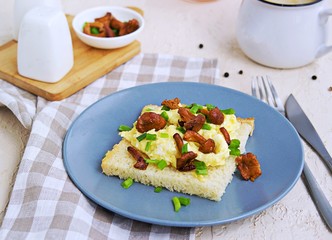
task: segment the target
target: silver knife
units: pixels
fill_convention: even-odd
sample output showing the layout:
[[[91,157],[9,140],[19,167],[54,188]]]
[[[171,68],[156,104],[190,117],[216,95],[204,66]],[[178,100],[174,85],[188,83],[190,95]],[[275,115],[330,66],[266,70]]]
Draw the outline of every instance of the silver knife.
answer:
[[[304,161],[303,175],[305,179],[310,193],[318,210],[325,221],[328,227],[332,230],[332,208],[329,202],[322,191],[312,173],[306,163]],[[306,139],[304,136],[308,137],[305,131],[305,124],[309,124],[310,131],[314,131],[315,135],[314,139],[309,138],[311,142],[318,138],[320,143],[323,144],[314,128],[305,114],[295,99],[293,95],[290,95],[287,100],[285,105],[286,113],[287,117],[296,129],[304,139]],[[304,123],[300,122],[304,119]],[[328,152],[327,155],[331,158]],[[325,146],[323,146],[326,152]],[[302,134],[299,132],[302,131]]]
[[[326,164],[332,174],[332,159],[324,145],[317,132],[308,118],[305,114],[296,100],[292,94],[287,99],[285,107],[287,111],[287,117],[296,129],[303,139],[307,141],[315,150],[319,154]]]

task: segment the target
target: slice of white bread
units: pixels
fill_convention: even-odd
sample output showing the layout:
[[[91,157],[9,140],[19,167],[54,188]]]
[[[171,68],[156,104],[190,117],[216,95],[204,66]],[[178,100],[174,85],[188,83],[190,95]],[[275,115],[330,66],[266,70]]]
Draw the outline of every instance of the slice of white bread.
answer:
[[[151,185],[157,187],[164,187],[171,191],[175,191],[198,196],[219,202],[225,191],[227,186],[231,181],[236,168],[235,159],[234,155],[227,158],[225,165],[216,167],[208,167],[208,175],[202,176],[197,176],[195,171],[185,172],[181,172],[171,167],[167,167],[162,170],[158,169],[155,164],[149,164],[146,170],[140,170],[133,167],[135,161],[129,153],[128,154],[127,147],[131,145],[127,140],[122,139],[119,144],[115,145],[112,150],[108,151],[102,161],[101,165],[103,173],[110,176],[117,176],[122,179],[131,178],[137,182],[147,185]],[[240,147],[241,153],[245,151],[245,145],[254,128],[254,119],[250,118],[244,119],[238,118],[238,120],[241,124],[238,137],[241,143]]]

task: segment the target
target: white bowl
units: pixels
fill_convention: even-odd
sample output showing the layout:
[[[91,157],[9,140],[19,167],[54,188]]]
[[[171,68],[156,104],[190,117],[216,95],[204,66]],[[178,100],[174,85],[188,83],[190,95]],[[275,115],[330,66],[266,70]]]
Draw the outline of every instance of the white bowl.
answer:
[[[142,31],[144,27],[144,19],[140,14],[135,11],[128,8],[123,7],[109,6],[103,6],[85,10],[74,17],[72,24],[74,30],[78,38],[86,44],[93,47],[97,48],[106,49],[113,49],[123,47],[131,43],[136,40],[138,36]],[[128,21],[132,19],[136,19],[139,23],[139,28],[135,31],[127,35],[109,38],[97,37],[91,36],[83,33],[83,27],[85,22],[94,22],[95,18],[103,17],[107,12],[111,12],[118,20],[123,21]]]

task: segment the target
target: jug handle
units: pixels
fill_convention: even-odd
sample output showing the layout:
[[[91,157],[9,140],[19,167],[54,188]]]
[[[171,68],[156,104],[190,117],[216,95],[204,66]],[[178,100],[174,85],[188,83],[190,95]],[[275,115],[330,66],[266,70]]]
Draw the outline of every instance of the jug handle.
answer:
[[[319,15],[320,24],[323,25],[327,24],[328,19],[332,14],[332,9],[325,9],[327,10],[323,10]],[[320,47],[316,55],[316,58],[318,58],[326,54],[331,51],[332,51],[332,45],[326,46],[328,45],[324,45]]]

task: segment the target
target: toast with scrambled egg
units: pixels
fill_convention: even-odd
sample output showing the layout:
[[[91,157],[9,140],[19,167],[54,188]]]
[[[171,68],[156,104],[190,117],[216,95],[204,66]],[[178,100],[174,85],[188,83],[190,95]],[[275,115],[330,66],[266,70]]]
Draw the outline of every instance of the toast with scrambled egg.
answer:
[[[236,169],[235,157],[245,152],[245,145],[254,128],[254,118],[243,119],[235,116],[234,112],[220,110],[216,107],[195,105],[195,109],[192,111],[193,105],[183,105],[177,100],[175,106],[164,101],[162,106],[148,105],[144,107],[138,119],[130,130],[120,132],[122,140],[106,153],[101,165],[103,173],[110,176],[117,176],[122,179],[132,178],[136,182],[157,187],[163,187],[169,190],[198,196],[219,202],[231,180]],[[142,118],[145,113],[150,113],[150,118],[154,118],[156,114],[163,117],[167,122],[161,121],[162,127],[146,128],[150,121]],[[135,156],[129,151],[130,148],[144,158],[144,162],[139,162]],[[234,139],[240,144],[235,147],[235,154],[231,146]],[[203,149],[203,144],[213,142],[212,148],[209,143],[207,149]],[[188,160],[185,156],[189,153],[195,154]],[[223,117],[222,122],[213,118]],[[157,163],[164,162],[162,169]],[[200,115],[205,117],[200,121]],[[203,164],[203,171],[200,171]],[[141,167],[136,167],[137,163]]]

